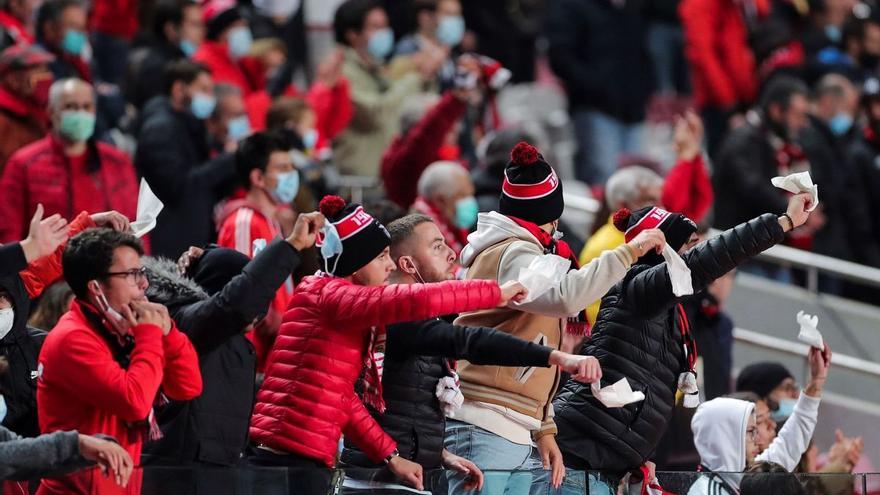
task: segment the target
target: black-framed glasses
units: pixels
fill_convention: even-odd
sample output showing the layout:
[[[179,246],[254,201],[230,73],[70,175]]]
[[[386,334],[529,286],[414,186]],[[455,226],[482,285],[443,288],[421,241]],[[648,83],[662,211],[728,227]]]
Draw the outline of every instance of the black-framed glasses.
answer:
[[[147,267],[141,267],[139,268],[134,268],[130,270],[119,272],[108,272],[103,275],[106,277],[124,277],[128,281],[134,285],[136,285],[142,281],[146,279],[147,271]]]

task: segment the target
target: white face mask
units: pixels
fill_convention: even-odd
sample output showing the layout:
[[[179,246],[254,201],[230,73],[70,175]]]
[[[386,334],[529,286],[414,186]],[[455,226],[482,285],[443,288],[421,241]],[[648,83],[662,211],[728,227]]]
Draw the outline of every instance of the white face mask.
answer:
[[[11,308],[0,309],[0,339],[5,338],[7,334],[11,331],[14,323],[14,317],[15,317],[13,308],[9,307]]]

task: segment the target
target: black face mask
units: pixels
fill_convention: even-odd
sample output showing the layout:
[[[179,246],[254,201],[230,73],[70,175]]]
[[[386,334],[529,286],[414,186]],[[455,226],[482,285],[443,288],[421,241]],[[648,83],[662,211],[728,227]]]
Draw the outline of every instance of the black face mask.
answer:
[[[863,69],[871,70],[875,70],[880,62],[880,55],[863,51],[859,56],[859,63]]]

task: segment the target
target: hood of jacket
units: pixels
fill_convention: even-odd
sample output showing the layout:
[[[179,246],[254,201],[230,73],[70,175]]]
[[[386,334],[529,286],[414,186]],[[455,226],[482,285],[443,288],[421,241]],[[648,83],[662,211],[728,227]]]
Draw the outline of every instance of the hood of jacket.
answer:
[[[203,288],[190,279],[179,274],[176,262],[165,258],[147,257],[142,259],[147,271],[147,275],[149,283],[146,293],[147,297],[150,301],[169,306],[169,309],[175,308],[202,300],[208,299],[208,295]]]
[[[755,407],[751,402],[727,398],[717,398],[700,405],[691,421],[695,445],[701,458],[701,463],[713,472],[730,473],[740,473],[746,469],[746,443],[748,423]]]
[[[0,344],[9,344],[26,335],[27,321],[30,310],[30,300],[25,287],[19,275],[15,274],[5,277],[0,277],[0,288],[7,292],[12,302],[14,313],[13,327],[10,331],[0,342]]]
[[[486,213],[480,213],[478,217],[477,230],[467,236],[468,243],[462,250],[460,258],[461,265],[466,268],[470,266],[478,255],[488,248],[507,239],[513,238],[534,243],[540,247],[539,241],[532,234],[509,218],[497,212],[493,211]]]

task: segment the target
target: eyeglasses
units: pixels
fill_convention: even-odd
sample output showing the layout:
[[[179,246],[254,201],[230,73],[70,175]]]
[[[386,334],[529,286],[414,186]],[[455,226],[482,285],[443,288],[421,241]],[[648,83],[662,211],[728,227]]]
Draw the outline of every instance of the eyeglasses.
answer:
[[[147,270],[145,266],[140,268],[133,268],[133,269],[121,272],[109,272],[104,275],[106,277],[124,277],[130,284],[135,285],[139,284],[142,281],[146,279]]]

